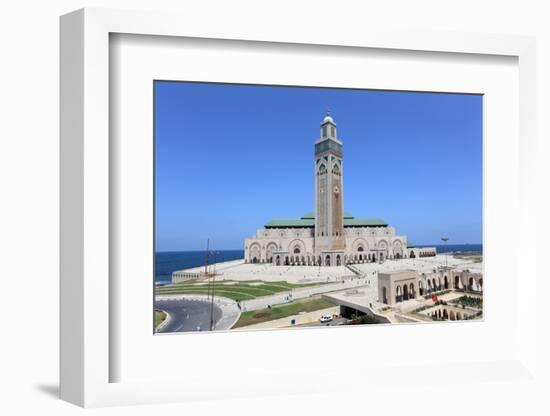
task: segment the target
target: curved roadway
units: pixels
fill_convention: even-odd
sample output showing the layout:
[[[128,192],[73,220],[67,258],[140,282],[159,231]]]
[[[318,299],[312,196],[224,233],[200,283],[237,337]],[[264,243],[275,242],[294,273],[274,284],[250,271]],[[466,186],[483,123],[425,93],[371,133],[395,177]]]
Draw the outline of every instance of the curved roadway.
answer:
[[[157,332],[162,333],[202,331],[209,331],[210,327],[211,304],[205,297],[197,295],[198,296],[169,296],[171,297],[158,296],[155,301],[155,309],[159,309],[164,311],[168,314],[167,321],[164,325],[161,324]],[[235,302],[225,298],[216,297],[213,308],[214,322],[214,330],[227,330],[231,328],[238,319],[240,315],[240,310]]]

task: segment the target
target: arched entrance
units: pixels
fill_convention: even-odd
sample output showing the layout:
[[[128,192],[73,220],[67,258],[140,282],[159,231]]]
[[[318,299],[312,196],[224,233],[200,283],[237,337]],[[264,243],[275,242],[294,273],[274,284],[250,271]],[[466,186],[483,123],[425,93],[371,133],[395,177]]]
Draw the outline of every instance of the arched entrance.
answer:
[[[410,283],[409,288],[409,297],[410,299],[414,299],[415,297],[415,293],[414,284],[412,283]]]
[[[468,290],[473,291],[474,289],[474,279],[471,277],[470,276],[468,283]]]
[[[422,281],[420,281],[418,282],[419,290],[419,295],[421,296],[425,295],[424,294],[423,284]]]
[[[383,287],[382,292],[383,296],[382,297],[382,301],[384,304],[388,304],[387,293],[387,288],[385,287]]]
[[[279,266],[280,266],[280,257],[278,254],[276,257],[276,265]]]
[[[384,253],[380,252],[382,253],[379,253],[379,257],[381,262],[384,261]]]
[[[408,287],[407,284],[404,284],[403,287],[403,300],[405,301],[409,299]]]
[[[401,286],[398,285],[396,288],[396,293],[395,302],[398,303],[402,301],[402,293]]]
[[[336,265],[339,266],[341,265],[341,257],[342,256],[338,255],[336,257]]]
[[[460,280],[459,276],[455,276],[454,281],[454,287],[455,289],[459,289],[460,281]]]
[[[410,251],[410,253],[409,257],[411,258],[415,258],[416,257],[414,251]]]
[[[266,256],[267,260],[269,263],[273,263],[274,261],[274,257],[273,253],[275,250],[276,252],[278,247],[276,243],[272,242],[271,242],[267,245],[266,252]]]
[[[255,243],[251,245],[250,250],[250,254],[249,259],[251,259],[251,262],[254,263],[258,263],[261,257],[261,249],[259,244]]]
[[[447,276],[444,276],[444,289],[448,289],[449,287],[448,279]]]
[[[285,256],[285,265],[287,265],[287,267],[290,263],[289,261],[289,257],[287,256]]]
[[[330,255],[326,255],[325,260],[325,266],[330,266]]]

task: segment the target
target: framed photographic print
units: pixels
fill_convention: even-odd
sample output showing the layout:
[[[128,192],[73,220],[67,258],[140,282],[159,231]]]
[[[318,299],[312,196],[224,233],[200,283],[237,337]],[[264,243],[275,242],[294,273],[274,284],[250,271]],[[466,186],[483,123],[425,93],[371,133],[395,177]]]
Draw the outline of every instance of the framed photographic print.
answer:
[[[528,318],[536,305],[516,290],[521,270],[522,284],[536,285],[537,273],[529,259],[536,222],[530,185],[533,173],[534,41],[530,38],[473,34],[438,34],[367,31],[363,33],[297,28],[282,31],[276,25],[254,26],[234,34],[229,23],[210,28],[177,15],[86,9],[61,17],[61,207],[61,396],[81,406],[92,406],[319,392],[329,379],[332,392],[349,392],[367,387],[377,393],[398,379],[402,390],[433,383],[433,374],[451,375],[448,382],[475,383],[533,379],[536,323]]]

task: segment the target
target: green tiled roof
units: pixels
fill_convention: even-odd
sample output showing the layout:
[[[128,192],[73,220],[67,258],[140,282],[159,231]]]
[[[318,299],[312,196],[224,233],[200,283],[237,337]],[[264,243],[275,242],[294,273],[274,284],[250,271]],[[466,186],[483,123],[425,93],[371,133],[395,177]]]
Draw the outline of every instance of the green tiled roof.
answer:
[[[314,212],[309,212],[305,214],[300,218],[303,219],[314,219],[315,217],[315,216]],[[344,218],[354,218],[353,215],[347,212],[344,212]]]
[[[344,226],[385,226],[387,225],[383,219],[373,218],[344,218]]]
[[[290,227],[314,227],[315,223],[315,218],[313,213],[307,213],[299,219],[275,219],[268,222],[265,226],[267,228]],[[344,220],[344,226],[347,227],[376,226],[387,226],[386,222],[382,219],[374,218],[354,218],[350,213],[345,213]]]
[[[314,219],[308,219],[276,219],[272,220],[265,225],[265,227],[313,227],[315,223]]]

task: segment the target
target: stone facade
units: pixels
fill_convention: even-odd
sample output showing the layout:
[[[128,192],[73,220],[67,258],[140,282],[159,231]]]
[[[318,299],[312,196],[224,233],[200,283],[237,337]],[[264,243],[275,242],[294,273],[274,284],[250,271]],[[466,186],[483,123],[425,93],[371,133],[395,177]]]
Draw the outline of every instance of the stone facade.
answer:
[[[406,236],[396,236],[394,227],[359,227],[344,229],[342,241],[344,250],[316,249],[314,232],[314,228],[266,228],[258,230],[255,236],[245,240],[245,261],[253,263],[272,263],[276,265],[340,265],[358,263],[382,261],[386,259],[401,258],[405,257],[407,251],[406,244]]]
[[[482,273],[473,273],[468,270],[462,270],[445,267],[441,267],[430,273],[421,273],[409,270],[399,271],[388,273],[378,273],[378,296],[379,302],[392,306],[407,300],[414,299],[444,290],[453,289],[482,293],[483,289],[483,277]]]

